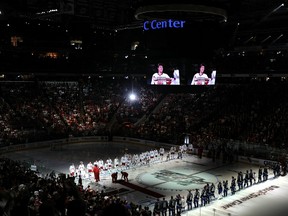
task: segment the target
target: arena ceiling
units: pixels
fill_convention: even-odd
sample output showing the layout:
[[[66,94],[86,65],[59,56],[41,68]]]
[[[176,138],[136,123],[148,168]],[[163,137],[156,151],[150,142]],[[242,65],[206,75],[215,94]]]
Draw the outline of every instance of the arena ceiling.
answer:
[[[195,56],[198,55],[203,43],[198,43],[207,30],[209,37],[204,37],[213,51],[225,44],[227,50],[242,50],[243,47],[248,50],[257,50],[269,47],[269,49],[284,49],[288,50],[288,1],[274,0],[0,0],[0,24],[5,27],[11,20],[27,20],[35,23],[37,32],[39,30],[38,21],[48,22],[65,27],[64,32],[73,25],[73,36],[83,34],[87,28],[98,34],[98,29],[110,31],[107,36],[115,35],[122,40],[127,41],[129,35],[130,40],[127,44],[126,48],[130,49],[131,42],[140,34],[147,49],[154,47],[163,51],[163,47],[171,46],[171,39],[153,40],[156,33],[151,36],[146,35],[144,39],[141,33],[143,30],[143,21],[151,19],[174,19],[185,20],[202,28],[199,36],[192,39],[193,35],[199,33],[193,29],[182,43],[183,38],[180,34],[178,42],[173,45],[177,55],[181,50],[181,46],[194,47]],[[127,56],[127,54],[118,52],[110,54],[113,56]],[[118,45],[117,50],[124,50],[121,43],[113,43]],[[56,41],[56,34],[49,37]],[[159,41],[163,42],[164,46],[158,46]],[[213,41],[212,42],[212,36],[219,39]],[[121,35],[122,32],[128,32],[128,34]],[[61,36],[67,40],[66,34]],[[107,50],[107,45],[102,49]],[[176,33],[169,36],[174,37]],[[94,40],[90,40],[92,45]],[[51,32],[57,32],[52,29]],[[96,38],[94,33],[92,37]],[[217,44],[221,39],[221,43]],[[185,42],[189,42],[189,46]],[[111,50],[115,48],[111,46]]]
[[[157,18],[170,18],[185,19],[202,22],[207,21],[215,21],[220,22],[224,21],[231,24],[239,23],[247,28],[247,30],[256,30],[262,27],[268,31],[272,31],[276,28],[285,28],[288,17],[288,4],[287,0],[229,0],[165,0],[1,0],[0,5],[1,19],[8,19],[12,17],[24,17],[34,19],[44,19],[59,20],[63,19],[63,15],[70,15],[76,23],[77,19],[81,21],[86,20],[92,22],[96,25],[114,28],[121,25],[128,28],[136,23],[141,23],[142,19]]]
[[[143,21],[149,19],[181,19],[202,24],[211,23],[207,27],[212,24],[222,25],[221,30],[226,29],[232,37],[232,43],[245,45],[252,42],[258,44],[266,42],[273,43],[286,43],[288,39],[287,35],[288,31],[288,0],[186,0],[86,0],[1,0],[0,5],[0,21],[4,21],[12,19],[19,19],[42,20],[60,23],[64,23],[65,26],[87,24],[90,28],[99,29],[118,30],[143,29]],[[81,34],[82,29],[78,28]]]

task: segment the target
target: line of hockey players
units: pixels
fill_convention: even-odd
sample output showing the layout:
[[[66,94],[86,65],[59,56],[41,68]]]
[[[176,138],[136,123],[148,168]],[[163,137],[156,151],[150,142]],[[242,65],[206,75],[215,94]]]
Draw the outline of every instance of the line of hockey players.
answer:
[[[149,166],[156,163],[173,160],[174,159],[182,159],[183,155],[185,155],[188,149],[191,150],[193,144],[189,145],[184,144],[178,147],[172,146],[166,154],[165,149],[162,147],[158,149],[152,149],[149,151],[143,152],[139,154],[133,154],[126,153],[119,158],[115,157],[113,161],[110,157],[105,161],[101,159],[97,160],[93,162],[94,163],[90,162],[85,166],[82,160],[79,164],[80,165],[76,166],[72,163],[69,168],[69,177],[80,177],[83,179],[89,179],[93,178],[93,169],[95,165],[99,168],[101,175],[108,175],[114,172],[119,172],[125,170],[142,166]]]
[[[217,187],[212,183],[207,183],[201,190],[195,189],[194,193],[189,189],[186,197],[179,194],[175,197],[171,196],[170,200],[166,200],[164,196],[163,200],[157,199],[154,204],[153,215],[167,215],[168,210],[169,216],[180,215],[182,212],[191,210],[194,208],[203,207],[207,205],[212,201],[217,199],[221,199],[228,196],[228,192],[230,189],[232,195],[236,193],[237,189],[236,183],[238,186],[238,191],[251,186],[258,183],[264,182],[268,180],[269,174],[268,167],[260,167],[257,174],[251,169],[244,172],[246,173],[238,172],[237,180],[233,175],[229,186],[228,180],[218,181]],[[271,167],[274,177],[275,178],[281,175],[281,168],[278,163]],[[218,197],[215,196],[215,192],[217,189]]]

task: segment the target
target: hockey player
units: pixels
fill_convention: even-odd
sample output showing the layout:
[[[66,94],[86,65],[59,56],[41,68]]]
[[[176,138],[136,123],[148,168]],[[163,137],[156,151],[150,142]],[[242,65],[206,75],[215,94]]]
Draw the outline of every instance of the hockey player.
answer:
[[[249,176],[250,187],[251,186],[252,186],[254,178],[254,175],[252,169],[250,169]]]
[[[161,202],[161,210],[162,216],[167,216],[168,203],[166,199],[165,198],[164,196],[163,199]]]
[[[248,187],[249,185],[248,186],[249,178],[249,174],[248,169],[245,174],[244,181],[244,187]]]
[[[196,189],[194,196],[194,201],[193,199],[194,205],[194,206],[196,209],[199,205],[199,201],[200,195],[199,189]]]
[[[206,204],[209,204],[210,202],[210,186],[208,182],[204,187],[206,200]]]
[[[181,212],[184,212],[186,209],[186,200],[184,196],[182,196],[181,201]]]
[[[173,197],[172,195],[169,201],[169,216],[175,216],[175,211],[176,201]]]
[[[73,163],[72,163],[69,168],[69,175],[70,177],[74,177],[75,175],[75,167]]]
[[[187,152],[187,146],[188,145],[184,144],[182,146],[182,155],[185,156]]]
[[[182,207],[182,198],[180,194],[179,193],[176,197],[176,213],[177,215],[181,215]]]
[[[209,190],[209,195],[211,201],[212,196],[215,200],[215,187],[214,183],[211,183]]]
[[[140,166],[145,165],[145,154],[143,153],[142,152],[139,156]]]
[[[188,193],[186,198],[187,206],[187,210],[191,210],[192,209],[193,195],[191,191],[192,190],[188,190]]]
[[[238,172],[237,180],[238,190],[241,190],[243,187],[242,188],[243,184],[243,175],[241,170],[240,172]]]
[[[275,177],[279,177],[281,173],[281,166],[279,162],[277,162],[273,167],[274,178]]]
[[[170,159],[173,159],[171,160],[175,159],[175,157],[176,147],[172,146],[170,149]]]
[[[154,216],[159,215],[160,216],[161,208],[161,203],[158,197],[156,201],[157,202],[155,202],[153,211],[153,215],[156,215]]]
[[[171,155],[170,154],[172,153],[168,152],[166,156],[166,161],[169,161],[171,159]]]
[[[263,176],[263,181],[269,180],[268,179],[268,168],[266,167],[264,167]]]
[[[134,154],[132,157],[131,163],[132,167],[136,167],[138,165],[138,161],[139,157],[138,154]]]
[[[201,206],[205,206],[207,202],[206,192],[205,187],[204,187],[201,192],[200,199],[201,197]]]
[[[80,175],[83,180],[85,177],[85,167],[83,162],[81,160],[80,163],[78,167],[79,175],[79,177]]]
[[[118,169],[119,165],[119,159],[116,157],[115,156],[114,163],[114,169]]]
[[[217,186],[218,192],[219,197],[222,196],[223,186],[222,187],[222,183],[220,180]]]
[[[234,176],[232,176],[231,184],[230,189],[231,187],[231,193],[232,195],[235,194],[236,190],[236,178],[235,180]]]
[[[180,147],[177,153],[178,157],[177,155],[177,159],[183,159],[183,152]]]
[[[260,165],[258,172],[258,183],[262,182],[262,178],[263,172],[262,168]]]
[[[107,160],[106,161],[103,166],[103,171],[106,173],[108,173],[109,167]]]
[[[93,171],[93,166],[92,162],[89,162],[86,167],[88,172],[88,177],[89,179],[92,175]]]
[[[108,166],[108,172],[111,173],[112,169],[112,163],[113,163],[111,159],[109,157],[106,161],[106,162]]]
[[[163,161],[165,150],[162,146],[159,150],[160,158],[161,161]]]
[[[154,153],[155,162],[158,162],[159,160],[159,153],[157,149],[156,150],[155,148]]]
[[[154,150],[150,150],[149,155],[150,155],[150,159],[151,163],[154,163],[155,159]]]
[[[126,168],[126,165],[127,159],[125,155],[123,155],[120,160],[121,160],[121,168],[122,170]]]
[[[98,162],[98,168],[101,170],[103,170],[104,166],[104,162],[101,158]]]
[[[189,143],[191,144],[188,144],[188,149],[187,149],[190,154],[193,154],[193,144]]]
[[[223,182],[223,197],[226,197],[228,194],[228,189],[229,191],[228,184],[228,180],[224,181]]]

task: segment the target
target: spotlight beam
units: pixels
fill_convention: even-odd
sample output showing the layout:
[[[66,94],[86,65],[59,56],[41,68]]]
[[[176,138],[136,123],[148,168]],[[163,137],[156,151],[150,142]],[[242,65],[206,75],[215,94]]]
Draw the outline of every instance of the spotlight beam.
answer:
[[[282,4],[278,6],[270,12],[264,17],[260,20],[258,24],[260,24],[265,21],[268,17],[274,13],[282,7],[284,6],[283,2]]]
[[[283,34],[280,35],[275,39],[270,43],[273,44],[277,41],[282,37],[283,37]]]
[[[269,36],[268,36],[264,39],[261,41],[261,44],[265,42],[272,37],[271,36],[270,34]]]

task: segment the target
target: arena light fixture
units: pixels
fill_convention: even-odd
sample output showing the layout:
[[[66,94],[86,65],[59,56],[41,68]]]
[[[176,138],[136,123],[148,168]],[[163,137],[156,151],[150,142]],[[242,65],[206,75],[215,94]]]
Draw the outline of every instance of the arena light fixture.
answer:
[[[132,92],[133,93],[130,93],[129,97],[130,101],[135,101],[136,99],[136,94]]]
[[[151,5],[143,6],[138,8],[135,13],[135,17],[137,20],[158,19],[174,19],[174,18],[178,19],[183,17],[188,18],[192,20],[201,20],[206,19],[213,20],[217,20],[222,22],[227,21],[227,11],[221,8],[208,6],[204,5],[186,4],[160,4],[158,5]]]

